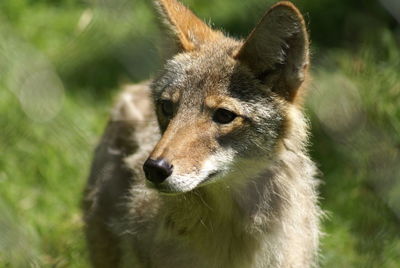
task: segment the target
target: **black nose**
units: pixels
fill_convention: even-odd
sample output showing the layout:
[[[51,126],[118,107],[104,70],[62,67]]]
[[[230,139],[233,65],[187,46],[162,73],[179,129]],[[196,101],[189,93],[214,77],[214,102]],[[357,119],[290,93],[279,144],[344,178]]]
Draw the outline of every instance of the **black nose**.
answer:
[[[165,179],[171,175],[173,170],[173,166],[163,159],[159,159],[155,160],[148,158],[144,164],[143,169],[145,173],[146,178],[150,181],[156,184],[158,184],[162,183]]]

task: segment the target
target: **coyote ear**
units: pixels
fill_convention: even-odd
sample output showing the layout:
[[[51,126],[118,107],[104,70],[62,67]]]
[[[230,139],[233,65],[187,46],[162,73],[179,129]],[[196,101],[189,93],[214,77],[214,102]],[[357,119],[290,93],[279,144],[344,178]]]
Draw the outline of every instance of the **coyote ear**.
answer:
[[[177,47],[177,50],[190,51],[197,49],[203,44],[215,40],[223,34],[213,30],[205,23],[195,15],[187,8],[176,0],[155,0],[155,4],[158,9],[160,14],[164,20],[164,23],[173,34],[172,38],[174,39]]]
[[[292,3],[284,1],[278,3],[268,10],[259,23],[251,33],[239,51],[235,58],[249,67],[257,77],[264,83],[268,83],[272,85],[272,90],[283,96],[287,101],[293,101],[299,88],[304,80],[309,62],[309,46],[308,37],[303,17],[296,7]]]

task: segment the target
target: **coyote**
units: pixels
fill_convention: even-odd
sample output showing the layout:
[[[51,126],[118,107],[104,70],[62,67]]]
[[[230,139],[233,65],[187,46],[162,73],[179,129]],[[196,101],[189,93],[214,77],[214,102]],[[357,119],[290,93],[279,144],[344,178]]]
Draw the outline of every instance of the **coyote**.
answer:
[[[156,0],[155,5],[165,25],[173,53],[158,76],[154,80],[126,87],[119,96],[104,134],[96,150],[84,198],[85,231],[93,267],[162,267],[209,268],[317,267],[320,210],[318,206],[316,167],[307,154],[308,125],[301,109],[309,62],[309,40],[303,17],[291,2],[279,2],[268,10],[246,40],[235,40],[208,26],[177,0]]]

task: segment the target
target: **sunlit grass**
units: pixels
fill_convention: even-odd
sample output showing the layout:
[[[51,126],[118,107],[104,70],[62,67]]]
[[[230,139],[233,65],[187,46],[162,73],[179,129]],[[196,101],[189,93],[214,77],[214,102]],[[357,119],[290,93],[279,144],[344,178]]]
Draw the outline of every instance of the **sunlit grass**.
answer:
[[[80,95],[74,96],[67,94],[64,107],[59,115],[49,123],[34,123],[22,112],[14,95],[3,87],[0,91],[0,113],[7,116],[0,118],[0,124],[2,131],[0,138],[0,146],[2,154],[0,161],[0,207],[2,216],[0,222],[0,265],[10,263],[11,267],[15,267],[15,263],[24,267],[20,262],[27,261],[34,263],[72,267],[83,266],[86,262],[80,211],[81,194],[90,163],[91,153],[102,127],[105,123],[107,104],[103,103],[105,107],[100,107],[98,102],[92,103]]]

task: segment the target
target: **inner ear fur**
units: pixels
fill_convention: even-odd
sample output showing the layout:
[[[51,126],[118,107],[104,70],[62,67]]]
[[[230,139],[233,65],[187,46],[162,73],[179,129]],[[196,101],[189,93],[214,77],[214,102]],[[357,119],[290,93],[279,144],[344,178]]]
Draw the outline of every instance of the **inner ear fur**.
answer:
[[[157,9],[163,20],[164,25],[166,26],[171,34],[170,37],[174,42],[174,48],[175,52],[186,51],[192,51],[200,48],[202,44],[216,40],[218,38],[222,37],[222,33],[212,29],[192,12],[182,4],[176,0],[155,0],[154,2]]]
[[[272,90],[291,102],[295,99],[298,90],[305,79],[306,74],[309,63],[309,44],[307,31],[303,17],[299,11],[292,3],[284,1],[276,4],[265,13],[261,20],[248,37],[243,45],[240,49],[235,58],[249,67],[256,77],[264,83],[271,85]]]

